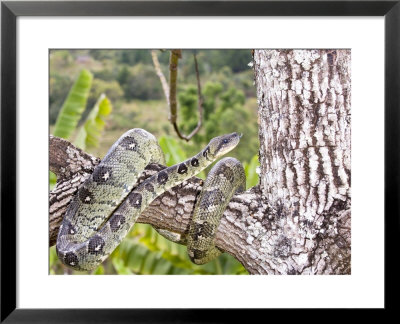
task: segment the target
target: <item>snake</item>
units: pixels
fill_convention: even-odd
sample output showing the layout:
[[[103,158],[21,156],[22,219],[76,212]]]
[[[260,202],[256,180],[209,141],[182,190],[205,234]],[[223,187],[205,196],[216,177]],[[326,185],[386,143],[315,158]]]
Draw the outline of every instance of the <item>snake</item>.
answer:
[[[236,132],[219,136],[211,139],[207,146],[191,158],[161,170],[135,186],[138,179],[148,164],[155,163],[166,165],[164,154],[155,136],[143,129],[135,128],[124,133],[112,146],[93,172],[79,187],[67,209],[59,229],[56,245],[57,256],[64,265],[77,271],[89,271],[94,269],[107,259],[129,232],[142,212],[160,195],[194,176],[238,145],[242,135]],[[178,243],[187,245],[188,256],[194,264],[204,264],[214,259],[224,251],[215,245],[216,234],[223,212],[234,194],[245,190],[245,173],[242,165],[237,159],[226,157],[217,162],[208,174],[194,207],[188,230],[183,235],[156,228],[160,234]]]

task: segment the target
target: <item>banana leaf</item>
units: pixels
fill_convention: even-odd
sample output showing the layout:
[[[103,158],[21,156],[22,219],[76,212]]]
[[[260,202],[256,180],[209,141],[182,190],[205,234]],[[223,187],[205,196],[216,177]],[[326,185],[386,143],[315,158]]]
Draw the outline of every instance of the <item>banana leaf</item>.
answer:
[[[73,132],[74,132],[83,112],[84,112],[86,105],[87,100],[90,90],[92,82],[93,77],[91,73],[85,69],[81,71],[81,72],[78,78],[72,87],[61,109],[57,118],[53,133],[54,136],[57,136],[62,138],[69,139]]]
[[[98,147],[100,139],[105,126],[105,120],[112,110],[112,106],[110,101],[105,94],[101,94],[95,105],[90,112],[86,119],[84,124],[80,128],[77,134],[74,144],[80,148],[84,150],[87,148]]]

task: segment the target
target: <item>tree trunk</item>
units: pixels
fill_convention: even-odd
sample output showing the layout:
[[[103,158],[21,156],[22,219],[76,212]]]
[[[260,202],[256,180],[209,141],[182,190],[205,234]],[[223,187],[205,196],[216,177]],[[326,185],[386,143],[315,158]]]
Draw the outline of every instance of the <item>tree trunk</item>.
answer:
[[[272,222],[273,228],[268,239],[268,246],[274,246],[273,260],[279,273],[350,273],[350,211],[351,199],[350,190],[351,172],[350,168],[351,134],[350,124],[351,114],[350,108],[351,92],[350,50],[256,50],[254,54],[254,66],[259,108],[259,124],[261,179],[260,183],[262,195],[276,212],[276,217]]]
[[[254,66],[259,108],[260,161],[261,165],[260,185],[233,197],[224,214],[217,232],[216,245],[239,260],[251,274],[350,274],[350,268],[350,66],[350,52],[346,50],[323,51],[299,50],[256,50],[254,54]],[[75,148],[70,143],[51,136],[50,141],[50,166],[60,179],[50,198],[50,246],[54,244],[61,218],[78,187],[73,183],[81,183],[91,172],[99,160]],[[180,233],[187,232],[195,201],[202,187],[202,180],[193,178],[161,195],[143,212],[138,221]],[[139,182],[161,169],[161,165],[149,165]],[[73,159],[56,159],[57,155],[67,152]]]

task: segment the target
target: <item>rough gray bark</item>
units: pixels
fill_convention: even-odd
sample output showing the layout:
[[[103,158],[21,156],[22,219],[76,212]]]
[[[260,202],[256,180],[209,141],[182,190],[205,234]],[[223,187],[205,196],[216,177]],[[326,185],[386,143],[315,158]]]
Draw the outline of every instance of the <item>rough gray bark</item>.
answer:
[[[49,159],[50,170],[57,175],[57,186],[50,192],[49,203],[49,242],[50,246],[54,245],[56,241],[59,228],[66,210],[73,196],[77,190],[80,184],[86,180],[93,171],[95,166],[100,162],[100,159],[94,157],[84,152],[67,141],[57,137],[50,135],[49,144],[50,144]]]
[[[261,177],[260,188],[263,196],[277,213],[272,223],[275,228],[271,232],[265,244],[274,247],[274,262],[279,273],[350,273],[350,207],[351,203],[350,184],[351,179],[350,158],[351,147],[350,134],[350,126],[351,113],[350,109],[351,91],[350,50],[256,50],[254,54],[254,66],[259,108],[259,124]]]
[[[260,161],[261,165],[260,185],[233,197],[224,214],[217,232],[216,245],[239,260],[251,274],[350,274],[350,69],[350,51],[317,51],[261,50],[254,52],[254,66],[259,106]],[[50,196],[50,245],[54,244],[62,216],[79,183],[85,180],[99,160],[86,154],[62,139],[50,137],[50,168],[60,179]],[[143,213],[137,221],[181,233],[186,233],[197,196],[202,188],[202,179],[193,178],[161,195]],[[164,167],[159,165],[149,165],[139,182]],[[64,154],[64,158],[56,159],[56,167],[52,167],[53,161],[58,154]]]

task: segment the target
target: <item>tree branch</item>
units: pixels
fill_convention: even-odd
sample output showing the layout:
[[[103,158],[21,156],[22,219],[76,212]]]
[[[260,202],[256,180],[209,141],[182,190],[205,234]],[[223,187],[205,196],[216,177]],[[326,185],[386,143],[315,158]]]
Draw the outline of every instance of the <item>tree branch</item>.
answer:
[[[173,126],[175,131],[179,138],[189,141],[200,129],[202,125],[203,113],[203,100],[202,96],[198,65],[196,54],[193,53],[194,57],[198,94],[198,107],[199,117],[198,122],[195,128],[189,135],[185,135],[180,132],[177,122],[177,101],[176,97],[177,89],[178,61],[181,57],[181,50],[176,49],[171,51],[169,67],[170,74],[169,78],[170,82],[169,88],[165,78],[165,77],[161,70],[157,55],[157,53],[153,50],[151,51],[153,62],[156,72],[160,79],[166,99],[168,105],[170,109],[169,119]]]
[[[153,62],[156,72],[156,73],[160,79],[164,93],[168,106],[170,106],[169,93],[169,87],[166,79],[161,69],[158,58],[156,50],[151,50],[151,53]]]
[[[50,135],[49,143],[50,147],[49,156],[50,171],[56,174],[57,178],[57,183],[55,188],[50,192],[49,203],[49,240],[50,246],[54,245],[56,241],[59,228],[66,210],[74,194],[78,188],[89,176],[93,172],[94,168],[101,160],[84,152],[67,141],[63,139]]]
[[[194,130],[187,136],[186,135],[187,140],[190,140],[200,129],[202,125],[203,115],[203,99],[201,90],[201,86],[199,72],[197,59],[196,54],[193,54],[196,74],[198,95],[198,122]]]
[[[177,49],[171,51],[170,55],[169,70],[169,104],[170,112],[169,119],[172,124],[176,126],[177,116],[177,100],[176,96],[177,90],[178,63],[178,62],[181,57],[181,50]]]
[[[94,168],[101,160],[84,152],[67,141],[61,138],[50,135],[49,142],[50,148],[49,157],[50,171],[56,174],[57,178],[60,179],[70,178],[78,173],[81,174],[92,173]]]

